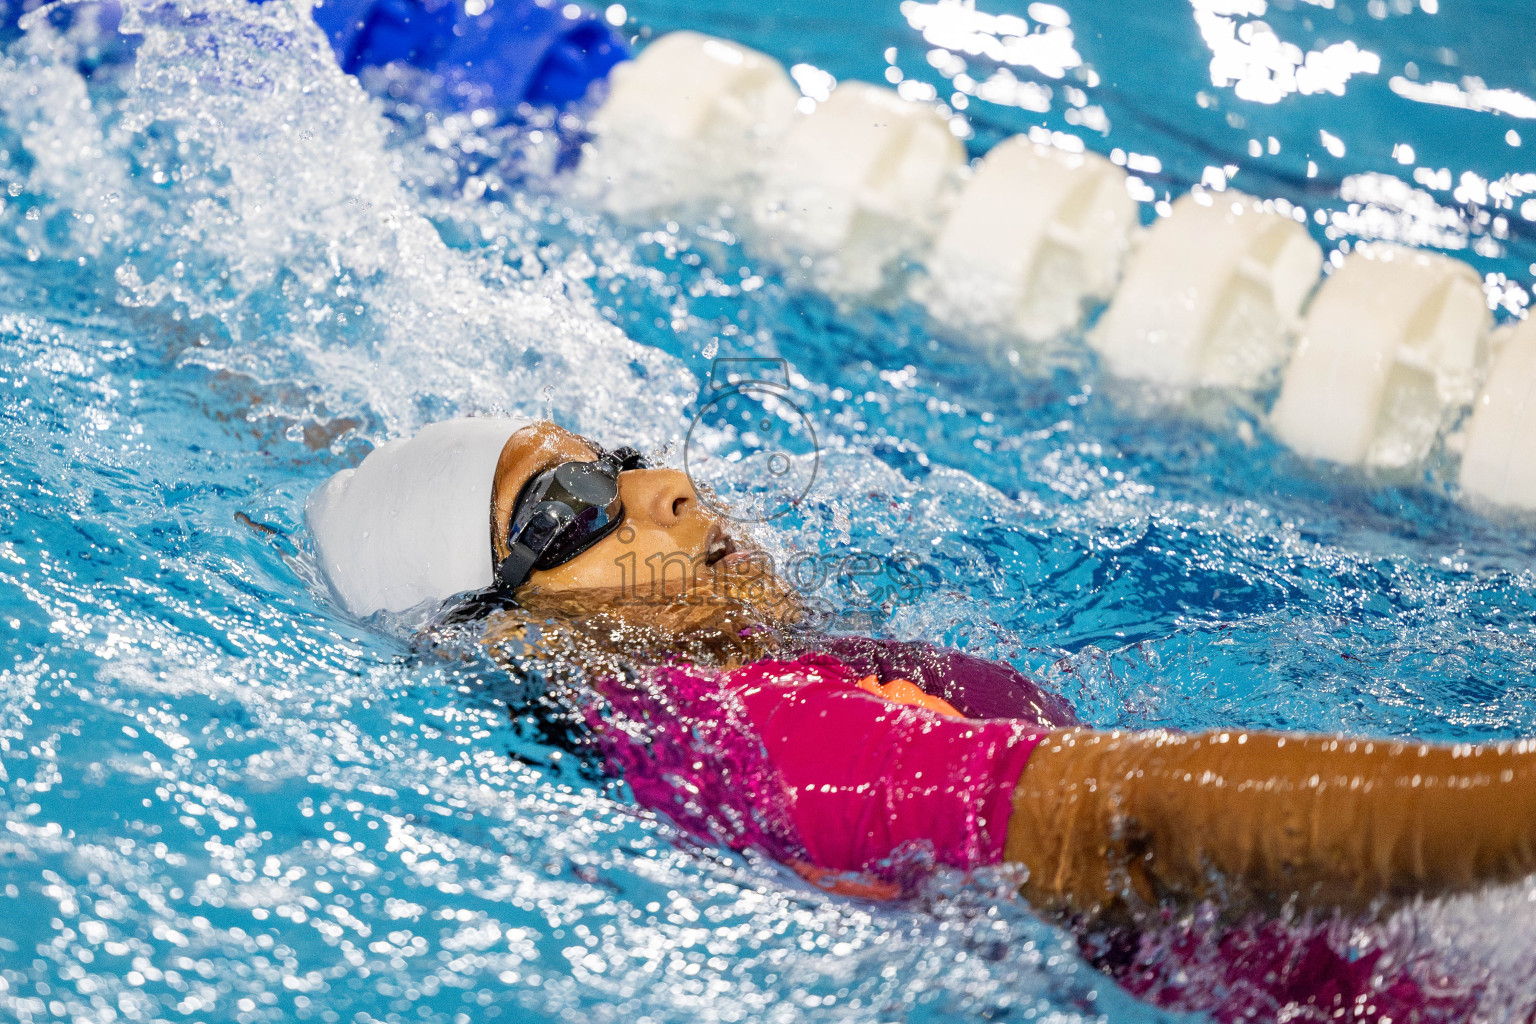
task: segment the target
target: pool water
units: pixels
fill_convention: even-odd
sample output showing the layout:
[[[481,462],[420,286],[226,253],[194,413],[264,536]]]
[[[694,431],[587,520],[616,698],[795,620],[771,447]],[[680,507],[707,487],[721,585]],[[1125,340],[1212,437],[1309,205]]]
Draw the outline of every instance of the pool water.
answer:
[[[565,167],[579,122],[501,127],[377,102],[341,73],[302,10],[228,0],[134,2],[127,12],[137,51],[82,78],[93,36],[35,25],[0,59],[0,488],[0,816],[0,1017],[32,1021],[913,1021],[1158,1019],[1012,895],[1008,873],[934,878],[919,898],[883,905],[823,894],[765,858],[703,845],[647,811],[579,754],[528,693],[485,659],[419,646],[413,618],[359,623],[343,614],[318,581],[300,526],[306,492],[383,441],[459,412],[545,413],[610,443],[632,442],[675,459],[718,356],[784,358],[822,452],[808,500],[756,533],[776,553],[821,555],[816,593],[846,627],[960,646],[1013,663],[1063,691],[1093,725],[1198,729],[1223,724],[1473,741],[1536,734],[1534,523],[1464,510],[1444,453],[1412,479],[1325,468],[1290,455],[1262,430],[1262,402],[1216,393],[1184,402],[1106,377],[1073,341],[1018,360],[939,331],[909,304],[856,308],[793,289],[739,243],[729,219],[621,225],[572,193]],[[918,28],[925,4],[633,0],[631,32],[697,27],[839,78],[910,82],[963,112],[973,154],[1032,126],[1148,158],[1146,219],[1216,167],[1236,188],[1302,205],[1325,249],[1379,237],[1444,248],[1477,267],[1500,318],[1522,315],[1536,271],[1536,32],[1521,3],[1416,1],[979,4],[1073,32],[1059,68],[969,60],[965,82]],[[1333,935],[1337,948],[1378,952],[1476,1019],[1524,1019],[1536,1003],[1536,885],[1405,907],[1384,924]],[[860,552],[903,560],[923,583],[886,602],[839,566]],[[1220,1013],[1219,975],[1194,959],[1180,979]]]

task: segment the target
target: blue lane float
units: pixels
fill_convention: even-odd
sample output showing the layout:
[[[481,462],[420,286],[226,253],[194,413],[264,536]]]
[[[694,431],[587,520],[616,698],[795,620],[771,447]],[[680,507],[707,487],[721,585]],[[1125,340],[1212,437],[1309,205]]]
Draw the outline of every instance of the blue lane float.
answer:
[[[399,63],[424,71],[435,78],[448,102],[459,109],[492,109],[507,113],[524,104],[561,107],[584,97],[590,87],[630,54],[625,40],[595,12],[572,3],[549,7],[532,0],[458,0],[435,4],[414,0],[324,0],[314,8],[314,19],[330,40],[343,71],[356,75],[367,69]]]
[[[429,75],[446,105],[460,110],[490,108],[509,118],[525,105],[561,108],[585,97],[594,83],[605,79],[614,66],[630,58],[628,42],[596,12],[574,3],[549,6],[534,0],[455,0],[433,3],[422,0],[323,0],[313,10],[315,21],[330,41],[342,70],[360,76],[369,69],[402,64]],[[117,0],[95,2],[54,6],[45,13],[59,28],[68,28],[82,18],[94,18],[94,33],[105,42],[116,36],[122,10]],[[46,0],[0,0],[0,41],[17,36],[23,16],[47,7]],[[94,60],[80,69],[87,75],[94,69]]]

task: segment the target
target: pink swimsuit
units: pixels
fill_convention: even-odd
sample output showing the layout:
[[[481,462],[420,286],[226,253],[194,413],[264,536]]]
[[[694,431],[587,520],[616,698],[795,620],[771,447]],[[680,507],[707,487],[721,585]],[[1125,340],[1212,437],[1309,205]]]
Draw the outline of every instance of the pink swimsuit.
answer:
[[[1001,862],[1013,790],[1044,730],[1012,721],[959,719],[892,701],[859,688],[859,677],[844,662],[827,655],[810,655],[791,661],[763,661],[729,673],[726,681],[736,692],[781,781],[784,804],[811,864],[831,870],[875,868],[905,846],[928,843],[937,862],[961,869]]]
[[[725,673],[679,664],[656,670],[637,682],[605,686],[615,717],[593,731],[641,803],[708,841],[762,850],[822,887],[848,896],[895,897],[926,861],[964,869],[1001,861],[1013,789],[1044,732],[1077,723],[1070,707],[1009,667],[932,646],[838,637],[821,652],[757,663]],[[1359,958],[1324,925],[1288,926],[1245,924],[1208,935],[1119,930],[1085,943],[1083,953],[1129,988],[1158,1005],[1181,1010],[1208,1010],[1223,1024],[1284,1016],[1304,1006],[1307,1018],[1372,1022],[1465,1019],[1472,998],[1426,991],[1406,963],[1378,976],[1380,949]],[[904,679],[970,718],[902,705],[877,694],[900,693]]]
[[[688,666],[655,669],[651,691],[616,686],[609,697],[620,714],[638,724],[649,742],[643,747],[624,729],[601,729],[609,755],[623,770],[640,803],[663,812],[691,830],[737,848],[754,845],[781,859],[828,870],[890,873],[893,857],[928,850],[936,863],[964,869],[1001,861],[1013,791],[1033,749],[1050,726],[1026,720],[959,718],[880,697],[863,675],[840,658],[818,653],[787,660],[767,660],[724,673]]]

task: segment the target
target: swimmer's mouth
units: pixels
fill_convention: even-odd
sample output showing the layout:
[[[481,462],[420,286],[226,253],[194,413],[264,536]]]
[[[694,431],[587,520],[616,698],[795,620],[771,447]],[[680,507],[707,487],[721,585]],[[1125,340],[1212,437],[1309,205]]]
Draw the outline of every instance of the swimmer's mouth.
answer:
[[[712,567],[724,561],[732,561],[739,560],[731,556],[750,556],[750,552],[742,546],[718,525],[712,528],[707,541],[704,562],[707,567]]]

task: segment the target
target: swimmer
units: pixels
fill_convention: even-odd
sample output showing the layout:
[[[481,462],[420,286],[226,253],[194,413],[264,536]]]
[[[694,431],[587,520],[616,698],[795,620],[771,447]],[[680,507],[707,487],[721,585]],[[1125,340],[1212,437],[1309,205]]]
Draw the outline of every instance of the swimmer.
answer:
[[[795,628],[796,596],[700,499],[684,473],[650,466],[632,449],[609,450],[551,424],[476,417],[431,425],[410,440],[390,442],[315,490],[306,517],[322,569],[340,601],[357,616],[452,604],[446,620],[477,623],[490,649],[515,668],[535,633],[552,665],[586,659],[587,677],[617,704],[634,703],[633,665],[698,722],[750,739],[734,747],[715,734],[720,764],[694,765],[696,793],[740,805],[722,817],[678,799],[667,781],[689,765],[647,772],[647,758],[666,754],[658,743],[613,744],[638,800],[717,837],[721,821],[736,822],[729,841],[759,846],[808,874],[879,871],[913,843],[930,849],[935,862],[962,869],[1009,862],[1029,869],[1021,892],[1041,912],[1091,918],[1204,900],[1272,911],[1285,906],[1370,912],[1402,901],[1511,881],[1536,870],[1536,742],[1446,745],[1232,730],[1201,733],[1102,731],[1080,726],[1068,705],[1010,667],[927,645],[814,635]],[[694,599],[636,602],[631,568],[650,557],[687,563]]]

